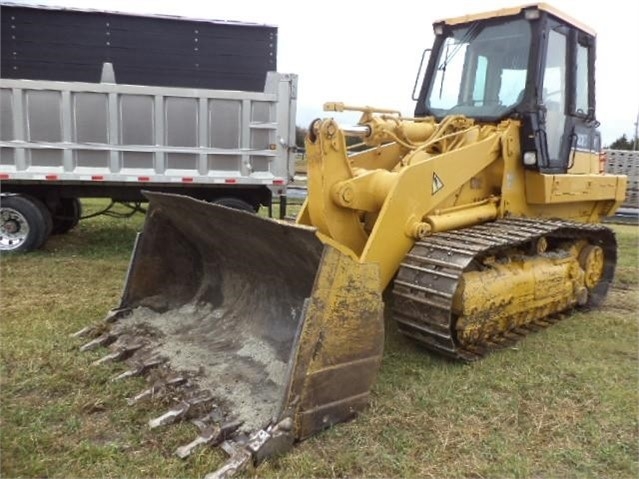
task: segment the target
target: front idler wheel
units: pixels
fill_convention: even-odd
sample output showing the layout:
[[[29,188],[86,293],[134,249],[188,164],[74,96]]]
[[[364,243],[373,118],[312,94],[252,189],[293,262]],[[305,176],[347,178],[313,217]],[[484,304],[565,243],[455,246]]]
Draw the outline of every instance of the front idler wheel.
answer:
[[[604,266],[604,255],[603,250],[601,247],[593,245],[588,245],[583,248],[579,255],[579,263],[585,274],[584,282],[589,291],[596,287],[603,276]]]

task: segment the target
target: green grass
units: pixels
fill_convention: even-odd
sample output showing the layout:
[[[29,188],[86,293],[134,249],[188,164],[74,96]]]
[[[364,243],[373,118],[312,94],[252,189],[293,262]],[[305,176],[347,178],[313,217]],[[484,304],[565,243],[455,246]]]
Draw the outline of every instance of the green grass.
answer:
[[[300,444],[288,455],[268,461],[254,473],[262,477],[637,477],[639,472],[637,316],[639,287],[637,250],[639,227],[615,225],[621,251],[615,284],[603,309],[573,315],[547,330],[534,334],[518,345],[473,364],[456,364],[431,355],[397,334],[389,322],[383,365],[368,408],[356,421],[340,425]],[[128,407],[124,399],[146,387],[143,378],[113,384],[110,379],[121,366],[88,366],[101,352],[78,354],[77,341],[68,334],[102,317],[118,301],[136,231],[142,227],[142,214],[123,220],[100,217],[84,221],[68,235],[51,238],[44,250],[31,254],[1,258],[1,284],[0,454],[1,477],[199,477],[219,466],[224,458],[220,451],[202,450],[184,462],[172,455],[175,448],[193,439],[195,429],[187,423],[164,430],[150,431],[145,423],[164,409],[162,404]],[[87,210],[96,209],[103,203],[94,200],[84,205]]]

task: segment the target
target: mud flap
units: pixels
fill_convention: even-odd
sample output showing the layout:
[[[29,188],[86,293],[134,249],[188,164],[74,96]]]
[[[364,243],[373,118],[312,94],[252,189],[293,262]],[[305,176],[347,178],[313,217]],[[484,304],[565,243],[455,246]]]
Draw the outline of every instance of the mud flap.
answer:
[[[188,378],[198,405],[211,404],[223,411],[223,421],[243,424],[236,432],[260,435],[259,447],[245,443],[254,460],[282,451],[292,444],[336,423],[351,418],[366,405],[381,360],[384,336],[378,265],[361,264],[337,248],[323,243],[312,228],[288,224],[177,195],[146,193],[150,201],[144,229],[137,241],[119,308],[106,319],[114,323],[103,336],[113,339],[112,349],[122,350],[122,343],[130,344],[132,372],[144,369],[144,364],[160,364],[166,378]],[[164,416],[185,415],[193,401],[185,400]]]

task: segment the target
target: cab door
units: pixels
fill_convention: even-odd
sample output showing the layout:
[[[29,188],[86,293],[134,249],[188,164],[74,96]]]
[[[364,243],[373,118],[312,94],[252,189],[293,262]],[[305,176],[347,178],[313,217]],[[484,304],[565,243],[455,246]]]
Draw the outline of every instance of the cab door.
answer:
[[[567,141],[569,134],[569,130],[567,118],[568,76],[567,62],[568,56],[568,39],[569,29],[564,25],[549,22],[547,37],[547,47],[542,68],[543,77],[540,94],[540,118],[545,140],[545,149],[540,170],[544,172],[566,172],[568,163],[568,156]]]
[[[595,119],[594,76],[594,38],[569,26],[551,20],[548,24],[546,50],[542,66],[542,80],[540,92],[540,121],[545,141],[545,149],[539,171],[546,173],[587,173],[595,171],[600,144],[600,135],[596,129],[598,125]]]
[[[567,130],[568,137],[568,157],[567,172],[572,173],[594,173],[599,171],[599,153],[601,149],[600,133],[596,130],[599,124],[595,118],[594,73],[595,49],[594,37],[573,29],[571,36],[570,63],[572,67],[569,79]]]

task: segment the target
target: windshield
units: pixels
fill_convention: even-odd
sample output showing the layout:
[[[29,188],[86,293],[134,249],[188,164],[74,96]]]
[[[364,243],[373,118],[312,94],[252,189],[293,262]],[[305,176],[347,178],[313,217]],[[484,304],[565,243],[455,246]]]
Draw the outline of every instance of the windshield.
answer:
[[[522,101],[526,83],[527,69],[531,39],[530,25],[526,20],[517,19],[505,23],[490,25],[475,23],[456,28],[452,27],[439,52],[435,71],[426,101],[426,108],[433,116],[442,117],[451,114],[461,114],[471,117],[498,118]]]

